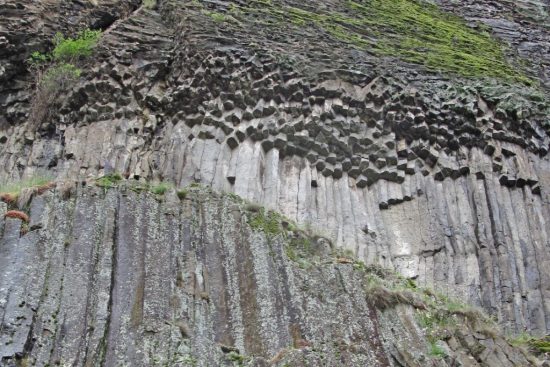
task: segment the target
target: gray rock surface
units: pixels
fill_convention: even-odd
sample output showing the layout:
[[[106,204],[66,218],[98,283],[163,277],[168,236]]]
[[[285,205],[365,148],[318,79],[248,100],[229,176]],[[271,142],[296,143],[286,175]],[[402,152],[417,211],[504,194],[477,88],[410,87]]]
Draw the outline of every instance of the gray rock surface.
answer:
[[[508,53],[533,60],[526,73],[541,84],[529,86],[492,79],[473,79],[439,73],[392,58],[382,58],[305,27],[267,27],[267,23],[240,25],[230,20],[217,21],[210,12],[229,13],[229,1],[199,2],[161,0],[153,10],[135,1],[24,1],[0,3],[0,57],[0,183],[45,174],[59,180],[82,181],[115,172],[138,182],[170,182],[179,188],[197,182],[223,192],[230,192],[279,212],[331,240],[337,247],[350,250],[367,263],[390,267],[428,287],[484,308],[510,332],[530,331],[542,335],[550,331],[549,264],[550,173],[548,125],[548,8],[539,1],[522,1],[519,11],[509,1],[482,1],[470,2],[438,1],[444,9],[486,24],[497,38],[510,43]],[[106,357],[115,363],[118,352],[135,348],[123,358],[140,358],[145,346],[117,345],[115,332],[134,333],[121,299],[139,284],[144,290],[143,253],[148,246],[160,246],[165,241],[148,239],[169,231],[139,226],[148,217],[133,217],[134,209],[119,209],[125,201],[110,192],[106,203],[85,195],[74,202],[33,203],[33,210],[44,213],[39,219],[32,212],[30,228],[59,226],[58,231],[31,232],[19,240],[16,220],[6,219],[0,271],[15,284],[27,284],[17,292],[43,292],[43,278],[52,279],[52,290],[39,297],[52,316],[58,308],[67,314],[63,340],[41,336],[43,361],[71,360],[78,364]],[[80,80],[58,100],[51,117],[34,126],[29,122],[33,77],[23,62],[33,50],[48,50],[50,37],[58,30],[71,34],[85,26],[105,29],[94,58],[85,62]],[[129,231],[146,230],[152,233],[125,233],[140,239],[116,265],[139,271],[120,283],[111,295],[112,240],[125,220]],[[20,354],[36,314],[12,304],[13,319],[23,320],[10,350]],[[87,302],[70,303],[70,296],[115,300],[120,307],[96,302],[91,306],[97,325],[90,331],[82,319]],[[151,287],[173,268],[160,265],[177,261],[159,248],[165,258],[159,265]],[[89,358],[79,350],[101,350],[111,337],[110,349]],[[29,276],[15,270],[32,263],[40,264]],[[312,2],[283,1],[278,3],[312,9]],[[55,265],[74,273],[67,285]],[[72,226],[82,226],[77,238],[69,238]],[[152,326],[152,333],[168,332],[169,326]],[[66,299],[53,304],[49,297],[60,297],[62,286]],[[146,343],[145,331],[129,339]],[[260,346],[264,356],[274,352],[273,346]],[[85,285],[93,274],[97,289]],[[119,313],[111,329],[108,315]],[[243,334],[235,334],[243,351]],[[87,334],[85,345],[76,335]],[[8,245],[20,241],[15,251]],[[327,0],[326,6],[340,6]],[[65,242],[79,245],[63,247]]]
[[[289,246],[295,246],[291,234],[280,231],[274,236],[260,230],[252,230],[246,204],[228,195],[220,195],[204,189],[190,189],[181,202],[172,191],[162,197],[126,187],[108,190],[94,187],[78,187],[74,197],[62,198],[58,190],[33,198],[32,220],[37,221],[47,215],[42,227],[21,235],[21,220],[9,218],[0,223],[0,366],[38,365],[85,366],[269,366],[417,366],[428,363],[433,366],[528,366],[532,360],[498,336],[487,337],[484,331],[464,325],[440,341],[446,352],[446,358],[431,354],[426,331],[418,325],[418,311],[406,304],[380,309],[368,302],[367,282],[369,275],[351,260],[324,255],[322,238],[313,239],[321,260],[312,266],[289,260]],[[300,261],[313,261],[314,253]]]

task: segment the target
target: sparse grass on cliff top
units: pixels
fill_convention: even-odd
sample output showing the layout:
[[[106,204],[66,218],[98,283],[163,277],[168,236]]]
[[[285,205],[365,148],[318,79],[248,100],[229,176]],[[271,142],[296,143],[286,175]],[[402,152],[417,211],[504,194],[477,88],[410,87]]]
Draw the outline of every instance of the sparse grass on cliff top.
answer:
[[[19,198],[22,192],[27,189],[32,189],[35,191],[41,192],[51,187],[52,183],[50,177],[42,176],[35,176],[30,178],[6,183],[0,185],[0,200],[1,200],[10,204],[15,204]]]
[[[514,337],[509,337],[509,343],[514,346],[524,348],[535,354],[539,354],[550,353],[550,336],[541,337],[537,337],[526,333],[522,333]]]
[[[463,19],[439,9],[436,5],[420,0],[370,0],[344,1],[330,8],[322,7],[310,7],[307,3],[291,5],[275,0],[252,0],[243,5],[234,3],[223,12],[214,12],[209,10],[205,13],[212,17],[216,23],[234,23],[243,28],[252,23],[266,27],[273,27],[273,32],[289,32],[289,27],[295,27],[301,30],[307,29],[321,38],[323,33],[349,46],[367,51],[383,57],[390,57],[422,65],[431,71],[451,73],[467,77],[490,77],[527,84],[533,83],[518,68],[510,64],[503,53],[505,45],[490,35],[485,27],[472,28]],[[229,18],[238,22],[228,22]]]
[[[15,194],[19,193],[22,189],[26,188],[42,186],[50,182],[52,178],[44,176],[35,176],[30,178],[2,184],[0,184],[0,193],[4,193]]]

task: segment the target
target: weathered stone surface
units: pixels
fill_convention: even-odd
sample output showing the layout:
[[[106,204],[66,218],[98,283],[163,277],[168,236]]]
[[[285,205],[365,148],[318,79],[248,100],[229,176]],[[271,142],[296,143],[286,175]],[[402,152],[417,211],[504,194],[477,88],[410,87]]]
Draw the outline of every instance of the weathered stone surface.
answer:
[[[294,28],[291,22],[268,33],[261,23],[243,25],[232,21],[230,2],[159,1],[154,9],[140,6],[140,1],[23,1],[0,4],[0,183],[47,173],[54,178],[83,181],[111,171],[143,181],[168,181],[179,188],[197,182],[279,211],[299,224],[323,234],[337,246],[350,249],[369,264],[378,263],[391,267],[423,285],[483,307],[510,331],[550,332],[550,275],[545,270],[550,262],[550,158],[548,156],[548,29],[541,25],[549,18],[547,6],[538,1],[519,1],[518,10],[508,1],[436,1],[447,10],[463,15],[476,27],[478,20],[493,29],[495,35],[511,42],[511,50],[535,61],[529,66],[529,77],[539,80],[542,86],[535,88],[501,81],[471,79],[426,71],[409,63],[374,56],[368,51],[326,34],[320,35],[306,25]],[[96,54],[82,66],[82,76],[69,92],[63,94],[50,119],[32,127],[28,119],[33,77],[24,62],[32,50],[47,50],[51,37],[58,30],[70,35],[87,25],[105,30]],[[111,266],[108,251],[100,255],[98,248],[60,249],[67,240],[47,231],[53,238],[33,238],[74,205],[60,201],[51,207],[34,199],[29,230],[21,248],[44,248],[44,241],[51,241],[54,237],[60,242],[50,248],[57,267],[64,264],[75,271],[75,282],[70,286],[76,295],[92,267]],[[41,356],[57,348],[51,364],[74,352],[75,344],[65,345],[43,336]],[[70,305],[69,333],[82,333],[81,305]],[[16,261],[19,265],[46,257],[21,250],[0,261]],[[93,200],[76,209],[94,211],[90,218],[102,226],[103,210]],[[88,331],[92,349],[104,342],[104,326]],[[128,281],[119,292],[130,292],[143,282],[143,271]],[[318,2],[284,1],[303,10],[324,9]],[[16,237],[15,220],[6,220],[5,243]],[[23,334],[16,334],[11,349],[26,344]],[[142,255],[145,241],[125,261],[133,261]],[[39,268],[31,276],[63,277]],[[43,297],[59,296],[61,282],[54,280],[55,288]],[[112,358],[122,349],[135,346],[117,346],[104,352]],[[21,331],[28,329],[28,314],[21,310]],[[96,276],[100,285],[110,283],[109,272]],[[105,325],[107,308],[94,310]],[[108,230],[118,233],[118,222]],[[161,326],[150,326],[152,336]],[[113,310],[121,315],[129,309]]]
[[[28,365],[177,366],[231,366],[236,360],[251,366],[321,365],[364,366],[416,366],[423,361],[436,366],[452,366],[457,364],[501,366],[531,365],[524,354],[496,336],[494,341],[468,327],[461,328],[457,337],[467,338],[469,344],[448,343],[448,357],[439,360],[430,355],[430,345],[423,330],[417,324],[414,309],[407,303],[383,310],[368,302],[367,281],[364,266],[349,259],[330,257],[330,242],[320,237],[310,239],[314,253],[301,260],[312,264],[303,267],[287,256],[288,246],[293,246],[291,237],[282,231],[271,235],[248,226],[247,205],[227,195],[221,195],[206,189],[190,188],[185,199],[180,201],[172,191],[161,197],[124,188],[105,190],[101,188],[79,186],[74,196],[64,199],[55,191],[34,198],[32,203],[50,214],[43,226],[20,236],[21,221],[12,219],[0,220],[0,366]],[[483,344],[486,352],[479,357],[474,354]]]

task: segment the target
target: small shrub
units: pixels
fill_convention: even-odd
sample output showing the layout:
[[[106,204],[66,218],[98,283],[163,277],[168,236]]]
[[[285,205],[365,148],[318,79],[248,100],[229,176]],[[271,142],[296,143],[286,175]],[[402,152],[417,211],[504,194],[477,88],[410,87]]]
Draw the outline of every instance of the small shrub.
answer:
[[[40,82],[40,88],[44,90],[53,92],[59,89],[64,90],[75,81],[79,78],[81,74],[81,70],[74,65],[69,63],[61,63],[52,66],[45,71]]]
[[[64,62],[74,62],[79,59],[91,56],[94,49],[101,35],[101,31],[95,30],[85,29],[78,34],[76,38],[65,38],[61,33],[57,33],[54,38],[55,47],[51,55],[54,60]]]
[[[188,191],[184,189],[182,189],[177,191],[177,195],[180,200],[183,200],[187,197]]]
[[[9,218],[14,218],[19,219],[26,223],[30,222],[29,221],[29,218],[27,214],[21,211],[13,210],[9,210],[11,211],[6,212],[4,216],[4,217]]]
[[[51,56],[49,54],[45,54],[38,51],[34,51],[30,56],[28,60],[27,61],[30,66],[38,67],[47,63],[51,60]]]
[[[32,104],[29,118],[32,126],[35,128],[40,125],[43,121],[49,119],[56,101],[62,91],[66,91],[81,76],[81,70],[78,66],[78,63],[85,58],[90,57],[101,35],[101,31],[87,29],[80,32],[76,38],[66,38],[61,33],[57,33],[53,38],[54,48],[50,53],[42,53],[38,51],[33,52],[27,60],[30,70],[35,74],[36,80],[36,89]]]

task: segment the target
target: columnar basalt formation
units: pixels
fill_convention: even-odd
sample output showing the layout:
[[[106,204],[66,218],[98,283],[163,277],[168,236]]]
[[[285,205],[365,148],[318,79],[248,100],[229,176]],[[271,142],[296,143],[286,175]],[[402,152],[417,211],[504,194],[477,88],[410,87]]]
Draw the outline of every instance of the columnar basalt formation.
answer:
[[[435,366],[468,365],[525,366],[531,363],[525,353],[481,328],[462,327],[448,337],[447,360],[427,358],[430,343],[417,324],[413,308],[406,304],[382,311],[367,302],[364,270],[358,269],[350,259],[327,257],[330,247],[325,238],[312,239],[312,254],[321,255],[319,265],[303,269],[285,255],[290,239],[279,236],[271,238],[264,233],[250,230],[246,204],[230,196],[217,194],[205,189],[190,189],[182,201],[173,193],[163,198],[128,187],[108,190],[78,185],[69,197],[59,188],[34,197],[30,205],[30,232],[21,238],[22,220],[13,218],[0,219],[0,265],[2,269],[0,295],[0,365],[147,366],[312,366],[317,365],[414,366],[428,362]]]
[[[47,172],[59,180],[81,180],[117,172],[131,180],[174,183],[179,188],[196,182],[222,192],[230,192],[279,212],[332,241],[336,246],[350,250],[367,263],[393,268],[421,284],[484,308],[511,332],[527,330],[544,335],[550,328],[550,276],[548,272],[550,236],[550,196],[548,65],[549,56],[548,5],[534,0],[512,4],[506,1],[456,3],[451,1],[437,1],[443,10],[465,17],[464,25],[457,18],[418,1],[398,2],[433,19],[434,25],[450,27],[476,38],[485,48],[477,49],[456,35],[448,49],[413,48],[400,54],[394,43],[406,45],[414,41],[412,34],[401,40],[399,32],[409,32],[408,27],[387,29],[369,18],[369,9],[385,10],[385,1],[334,2],[256,1],[160,1],[152,9],[135,2],[102,1],[67,3],[22,1],[15,4],[0,4],[0,41],[6,46],[0,53],[0,183]],[[95,57],[83,69],[82,79],[63,95],[52,118],[35,126],[28,121],[33,79],[22,62],[32,51],[48,49],[48,39],[55,31],[72,32],[85,26],[105,29]],[[447,68],[434,62],[453,50]],[[482,55],[502,46],[504,51],[488,54],[489,67]],[[29,21],[21,21],[20,14],[28,14]]]

